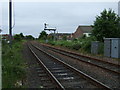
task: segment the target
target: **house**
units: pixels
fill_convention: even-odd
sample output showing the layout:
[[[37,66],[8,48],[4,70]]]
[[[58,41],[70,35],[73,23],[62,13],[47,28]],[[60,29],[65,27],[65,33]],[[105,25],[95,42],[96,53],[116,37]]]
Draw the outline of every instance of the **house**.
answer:
[[[63,39],[63,37],[66,37],[67,40],[71,40],[72,36],[72,33],[57,33],[56,35],[59,40]]]
[[[75,32],[74,32],[72,37],[74,38],[78,38],[84,36],[82,35],[86,35],[86,37],[89,37],[93,28],[91,27],[93,26],[78,26],[78,27]]]
[[[67,41],[68,40],[72,40],[72,39],[81,37],[85,35],[87,37],[89,37],[93,28],[91,27],[93,26],[78,26],[78,27],[74,33],[55,33],[56,40],[57,38],[59,40],[64,39],[62,38],[66,36]],[[54,33],[51,33],[47,36],[54,36]]]
[[[9,34],[2,34],[2,40],[9,40]]]
[[[55,38],[56,36],[57,40],[62,40],[65,36],[67,40],[71,40],[72,36],[72,33],[55,33]],[[54,33],[51,33],[47,36],[54,36]]]

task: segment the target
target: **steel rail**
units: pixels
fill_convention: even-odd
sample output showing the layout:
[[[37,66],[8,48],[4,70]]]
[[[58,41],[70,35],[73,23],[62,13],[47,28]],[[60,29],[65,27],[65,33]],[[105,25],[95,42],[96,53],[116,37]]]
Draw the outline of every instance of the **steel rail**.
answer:
[[[56,49],[56,50],[53,50],[52,48],[52,52],[53,51],[61,54],[72,58],[78,60],[80,60],[82,62],[93,65],[94,66],[95,66],[108,71],[111,72],[118,74],[120,74],[120,72],[109,69],[98,65],[87,61],[82,60],[79,58],[72,55],[73,56],[63,53],[61,53],[65,51],[59,52],[61,51],[55,51],[58,50],[58,49],[55,48],[53,49]],[[51,47],[47,46],[50,48],[54,47]],[[67,52],[66,51],[66,53],[67,53]]]
[[[36,54],[30,47],[31,46],[28,46],[33,55],[34,55],[39,62],[48,74],[51,78],[53,82],[54,81],[57,85],[57,86],[63,90],[65,90],[65,89],[62,85],[56,78],[49,70],[40,59]]]
[[[93,65],[94,66],[95,66],[108,71],[111,72],[118,74],[120,74],[120,72],[115,71],[104,67],[100,66],[96,64],[94,64],[90,62],[82,60],[80,58],[66,54],[63,53],[58,51],[52,50],[53,51],[66,56],[70,57],[74,59],[79,60],[82,62]]]
[[[38,47],[32,44],[35,48],[47,55],[54,59],[55,60],[61,63],[66,67],[70,69],[74,72],[75,72],[80,75],[82,75],[85,79],[89,80],[94,84],[100,87],[104,88],[108,90],[112,90],[110,87],[97,80],[86,74],[79,70],[64,62],[54,56],[50,54],[45,51],[44,51]]]
[[[105,61],[95,58],[83,55],[73,52],[64,50],[63,49],[59,49],[49,45],[41,44],[41,45],[45,46],[59,50],[64,52],[72,54],[83,57],[93,60],[95,60],[105,63],[109,64],[120,67],[120,65],[118,64],[113,63]]]

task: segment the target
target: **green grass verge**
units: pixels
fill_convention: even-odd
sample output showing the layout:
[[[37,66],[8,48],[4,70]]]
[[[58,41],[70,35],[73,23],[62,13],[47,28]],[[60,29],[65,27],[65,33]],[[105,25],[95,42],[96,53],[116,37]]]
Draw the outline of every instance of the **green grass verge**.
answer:
[[[22,81],[25,77],[25,65],[24,61],[22,57],[22,51],[23,45],[22,45],[24,41],[19,41],[21,42],[13,42],[12,47],[11,49],[8,44],[6,42],[2,42],[2,88],[16,88],[23,87],[21,84]]]
[[[52,45],[65,47],[70,49],[80,51],[78,52],[83,53],[87,54],[85,53],[91,54],[91,43],[92,41],[96,41],[97,40],[93,37],[84,37],[82,38],[70,40],[66,41],[68,40],[62,40],[54,41],[50,40],[47,42],[44,41],[46,40],[38,40],[42,43],[47,43]],[[103,54],[103,43],[100,45],[99,54]]]
[[[77,50],[81,52],[85,52],[90,53],[91,49],[91,45],[92,39],[90,38],[84,38],[86,39],[82,39],[76,40],[78,39],[74,40],[68,40],[70,41],[65,40],[53,41],[49,41],[46,43],[57,46],[62,46],[70,49]],[[40,40],[40,42],[45,43],[45,41]]]

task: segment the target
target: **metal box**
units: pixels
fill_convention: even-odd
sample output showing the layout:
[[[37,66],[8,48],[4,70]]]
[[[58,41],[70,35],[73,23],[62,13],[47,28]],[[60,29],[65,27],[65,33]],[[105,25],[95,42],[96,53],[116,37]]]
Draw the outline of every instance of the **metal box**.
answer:
[[[115,58],[120,58],[120,38],[105,38],[104,41],[104,56]]]
[[[104,56],[111,57],[111,39],[109,38],[104,38]]]
[[[113,38],[111,41],[111,57],[116,58],[120,58],[120,38]]]
[[[98,54],[99,46],[99,41],[92,41],[91,44],[91,53],[94,54]]]

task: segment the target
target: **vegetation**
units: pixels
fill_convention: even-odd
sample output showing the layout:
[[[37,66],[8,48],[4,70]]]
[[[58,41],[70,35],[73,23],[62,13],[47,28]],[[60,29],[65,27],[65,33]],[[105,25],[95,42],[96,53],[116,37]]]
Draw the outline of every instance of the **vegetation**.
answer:
[[[34,40],[35,38],[31,35],[26,35],[25,38],[27,40]]]
[[[23,41],[14,41],[13,40],[12,47],[11,49],[6,41],[3,41],[2,44],[2,87],[5,88],[18,88],[23,87],[22,85],[22,81],[25,77],[25,70],[24,68],[26,67],[24,63],[24,60],[23,60],[21,52],[22,48],[22,43],[25,41],[21,40]],[[19,39],[21,38],[17,38],[17,40]],[[16,36],[20,37],[17,35],[16,35]]]
[[[93,27],[92,34],[91,33],[90,37],[86,37],[86,35],[83,35],[83,37],[78,39],[74,39],[69,41],[67,41],[67,37],[65,36],[63,36],[62,40],[58,41],[53,41],[52,39],[47,42],[48,44],[60,46],[66,47],[70,49],[77,50],[82,51],[80,52],[85,52],[90,53],[91,51],[91,42],[94,41],[100,41],[100,47],[98,51],[99,54],[103,54],[103,47],[104,47],[103,43],[103,39],[106,38],[120,38],[120,26],[119,28],[120,22],[120,18],[115,12],[110,9],[107,12],[106,8],[103,12],[101,12],[100,16],[98,16],[96,17],[96,21],[94,21],[94,25],[91,27]],[[44,37],[45,34],[45,37],[46,37],[47,34],[45,32],[41,32],[41,37]],[[47,38],[45,38],[43,38],[45,39]],[[42,42],[44,42],[43,40]]]
[[[63,38],[63,40],[67,40],[67,36],[63,36],[62,40]]]
[[[98,41],[103,41],[104,36],[106,38],[120,38],[120,26],[119,28],[120,22],[120,18],[115,12],[110,9],[109,10],[108,12],[106,9],[102,12],[101,11],[101,15],[96,17],[96,21],[94,23],[94,28],[92,32],[92,35],[96,37]]]
[[[39,36],[39,39],[46,40],[47,39],[47,35],[49,35],[44,31],[42,31]]]
[[[53,35],[49,35],[48,34],[47,39],[51,41],[54,40],[54,36]]]
[[[78,50],[82,52],[90,53],[91,49],[91,42],[97,40],[93,37],[84,37],[82,38],[70,40],[69,41],[67,40],[62,39],[64,40],[54,41],[49,40],[48,43],[49,44],[58,46],[62,46],[73,50]],[[41,40],[42,43],[45,43],[45,41]]]
[[[23,33],[18,34],[14,35],[14,39],[18,41],[22,40],[23,38],[24,40],[24,36]]]
[[[32,35],[28,35],[24,36],[23,33],[18,34],[14,35],[14,40],[16,41],[20,41],[24,39],[25,41],[25,39],[28,40],[34,40],[35,39]]]

